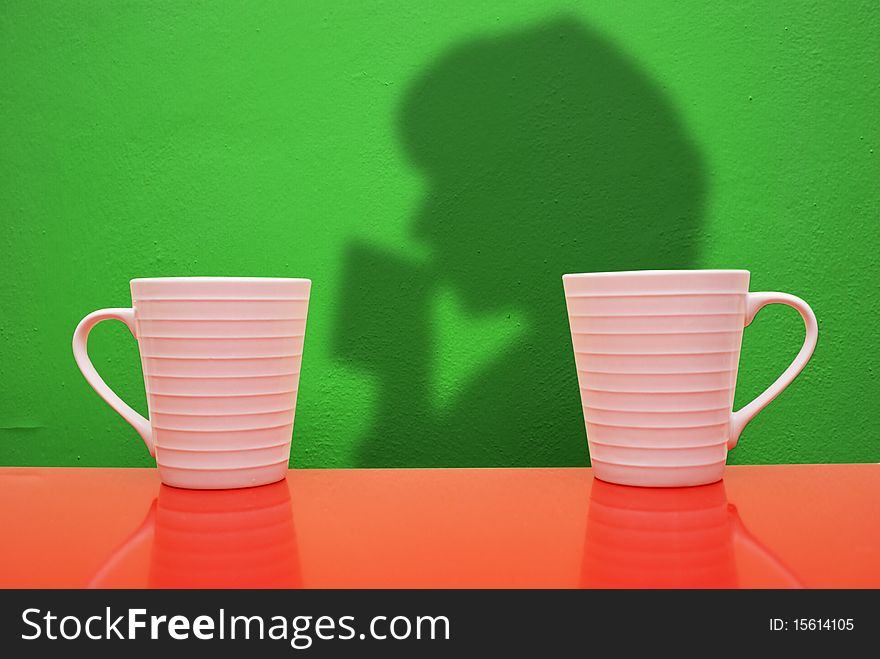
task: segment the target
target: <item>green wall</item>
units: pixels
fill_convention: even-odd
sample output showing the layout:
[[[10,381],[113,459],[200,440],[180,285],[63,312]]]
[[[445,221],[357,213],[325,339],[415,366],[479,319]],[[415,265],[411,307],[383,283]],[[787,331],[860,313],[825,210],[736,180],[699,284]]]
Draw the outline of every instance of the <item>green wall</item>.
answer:
[[[820,345],[803,375],[747,428],[730,460],[735,463],[878,461],[878,250],[880,239],[879,13],[874,3],[740,2],[338,2],[37,2],[0,2],[0,199],[2,229],[0,465],[151,465],[137,435],[85,384],[72,359],[69,340],[78,319],[95,308],[129,305],[129,278],[178,275],[306,276],[314,279],[292,461],[303,467],[517,465],[583,465],[588,460],[560,278],[563,272],[660,267],[750,268],[753,289],[794,292],[812,304],[820,323]],[[793,310],[776,306],[761,312],[744,339],[737,405],[757,395],[785,367],[800,346],[804,328]],[[104,323],[92,333],[91,355],[110,385],[144,413],[146,408],[135,343],[122,324]]]

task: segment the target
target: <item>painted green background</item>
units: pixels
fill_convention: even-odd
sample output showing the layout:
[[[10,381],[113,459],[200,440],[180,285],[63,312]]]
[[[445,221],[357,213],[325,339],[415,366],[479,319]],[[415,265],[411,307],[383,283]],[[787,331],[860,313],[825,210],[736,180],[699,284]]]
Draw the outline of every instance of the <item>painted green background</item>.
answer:
[[[99,307],[128,306],[130,277],[182,275],[309,276],[314,281],[291,463],[307,467],[499,465],[583,465],[588,459],[559,275],[567,271],[673,267],[738,267],[752,270],[752,290],[783,290],[808,299],[820,320],[820,341],[814,358],[797,381],[748,427],[730,460],[735,463],[878,461],[878,249],[880,245],[880,73],[880,23],[875,3],[505,2],[29,2],[0,2],[0,199],[2,230],[0,464],[143,466],[152,463],[137,435],[86,386],[71,357],[70,336],[80,317]],[[746,332],[736,404],[746,403],[774,379],[799,349],[804,328],[793,310],[776,306],[762,312]],[[91,355],[109,384],[144,413],[146,408],[135,343],[122,324],[104,323],[92,333]]]

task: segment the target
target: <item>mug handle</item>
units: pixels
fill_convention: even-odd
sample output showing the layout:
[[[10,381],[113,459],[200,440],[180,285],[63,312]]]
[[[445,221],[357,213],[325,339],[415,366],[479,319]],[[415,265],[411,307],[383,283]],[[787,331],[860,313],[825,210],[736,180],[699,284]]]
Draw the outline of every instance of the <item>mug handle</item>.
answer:
[[[730,436],[728,442],[728,450],[735,448],[743,428],[788,386],[802,370],[812,355],[816,346],[818,337],[818,326],[814,312],[804,300],[793,295],[779,292],[747,293],[746,303],[745,326],[750,325],[758,311],[766,305],[776,303],[791,306],[799,312],[805,324],[806,332],[803,345],[794,360],[788,367],[762,394],[738,411],[732,413],[730,425]]]
[[[735,541],[740,541],[757,554],[763,557],[766,561],[786,581],[786,587],[793,589],[803,589],[804,585],[788,566],[768,548],[761,543],[748,529],[740,517],[734,504],[728,503],[728,512],[732,520],[732,527]]]
[[[92,328],[101,321],[113,319],[121,321],[126,324],[132,334],[136,338],[134,315],[134,310],[130,308],[109,308],[92,312],[80,321],[74,333],[72,345],[74,357],[78,366],[86,380],[103,399],[137,431],[145,443],[152,457],[155,453],[150,422],[134,410],[113,392],[97,372],[89,358],[87,348],[88,336]]]
[[[153,535],[155,530],[155,520],[157,512],[158,498],[155,498],[141,524],[118,546],[112,552],[105,560],[85,587],[89,589],[104,589],[113,586],[107,586],[105,582],[113,573],[133,549]]]

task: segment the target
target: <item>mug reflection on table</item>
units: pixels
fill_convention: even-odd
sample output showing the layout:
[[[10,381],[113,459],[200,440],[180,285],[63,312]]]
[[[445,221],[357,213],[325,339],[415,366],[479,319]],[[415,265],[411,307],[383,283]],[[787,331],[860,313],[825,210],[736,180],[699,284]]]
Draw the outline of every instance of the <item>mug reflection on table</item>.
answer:
[[[658,489],[621,486],[593,479],[590,499],[582,571],[582,587],[590,588],[741,588],[737,567],[737,552],[739,548],[767,565],[776,576],[780,587],[801,588],[801,583],[786,566],[751,534],[740,519],[735,506],[728,502],[723,481],[699,487]]]
[[[90,583],[91,587],[100,588],[129,585],[124,564],[140,543],[150,542],[147,586],[154,588],[290,588],[302,585],[289,489],[286,480],[258,488],[217,491],[186,490],[162,485],[141,525],[104,563]]]

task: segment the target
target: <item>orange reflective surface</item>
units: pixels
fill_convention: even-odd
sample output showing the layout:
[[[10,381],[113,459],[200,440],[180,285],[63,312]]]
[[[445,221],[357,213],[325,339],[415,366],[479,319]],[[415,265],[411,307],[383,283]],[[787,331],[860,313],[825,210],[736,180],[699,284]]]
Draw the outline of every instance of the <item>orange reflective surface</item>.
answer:
[[[0,587],[715,587],[880,587],[880,465],[728,466],[724,482],[697,488],[662,490],[622,487],[594,480],[590,469],[293,470],[285,481],[265,487],[230,491],[187,491],[161,485],[152,469],[0,468]]]

